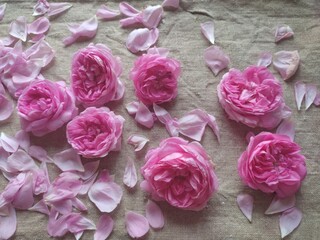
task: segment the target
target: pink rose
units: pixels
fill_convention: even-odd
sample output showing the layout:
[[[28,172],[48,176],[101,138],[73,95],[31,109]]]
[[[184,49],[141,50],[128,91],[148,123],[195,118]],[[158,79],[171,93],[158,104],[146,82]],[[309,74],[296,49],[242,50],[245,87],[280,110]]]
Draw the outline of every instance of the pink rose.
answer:
[[[204,208],[212,194],[217,190],[218,184],[217,178],[214,172],[214,168],[210,158],[202,146],[197,142],[193,142],[189,143],[181,138],[175,137],[165,139],[161,142],[159,147],[154,149],[150,149],[145,158],[147,163],[140,169],[145,179],[141,186],[146,190],[150,192],[155,200],[165,200],[171,205],[182,209],[198,211]]]
[[[72,89],[78,101],[86,107],[91,106],[99,107],[111,101],[122,99],[124,92],[124,86],[119,77],[122,72],[122,65],[119,57],[113,56],[111,50],[102,44],[95,44],[97,45],[90,44],[89,46],[76,52],[72,60],[71,78],[72,82]]]
[[[107,156],[110,151],[119,151],[121,147],[121,138],[124,120],[124,118],[118,115],[116,115],[106,107],[98,108],[93,107],[89,107],[78,116],[71,121],[67,124],[67,137],[68,141],[75,150],[81,155],[88,158],[95,158]]]
[[[177,95],[177,82],[181,71],[179,62],[173,59],[162,56],[158,54],[144,54],[135,61],[134,66],[130,73],[130,79],[133,80],[136,95],[140,101],[147,105],[159,104],[173,100]]]
[[[77,115],[78,111],[75,105],[75,100],[70,90],[66,87],[64,82],[52,82],[48,80],[36,80],[29,85],[22,93],[18,100],[17,107],[22,129],[28,132],[32,132],[36,136],[42,136],[48,133],[52,132],[61,127]]]
[[[267,68],[262,66],[250,66],[242,72],[236,69],[231,69],[223,77],[217,88],[220,103],[228,115],[230,119],[240,122],[252,128],[259,127],[270,129],[274,128],[280,123],[282,119],[289,117],[291,114],[291,110],[285,104],[281,85]]]
[[[295,143],[290,140],[290,138],[284,135],[280,135],[266,132],[263,132],[254,137],[251,137],[250,142],[245,152],[243,152],[238,161],[238,171],[243,182],[253,189],[260,190],[266,193],[276,193],[281,198],[289,197],[296,193],[299,189],[302,181],[306,175],[306,170],[305,157],[300,154],[300,147]]]

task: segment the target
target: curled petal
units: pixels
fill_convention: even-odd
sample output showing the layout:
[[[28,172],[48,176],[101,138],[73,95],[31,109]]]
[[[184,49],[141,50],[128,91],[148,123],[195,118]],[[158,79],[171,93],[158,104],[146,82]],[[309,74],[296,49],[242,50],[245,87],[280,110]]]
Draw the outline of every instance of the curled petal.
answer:
[[[0,139],[0,144],[5,151],[12,153],[17,151],[19,146],[19,142],[13,137],[11,137],[7,136],[4,132],[1,132]]]
[[[263,66],[268,67],[272,62],[272,54],[268,52],[263,52],[265,53],[262,53],[259,57],[257,64],[257,66]]]
[[[154,202],[150,200],[148,200],[146,207],[146,217],[151,227],[155,229],[159,229],[163,228],[164,224],[164,217],[162,212],[159,206]]]
[[[300,61],[300,57],[298,51],[280,51],[274,54],[273,63],[274,68],[278,71],[283,79],[283,80],[287,80],[293,76],[296,72],[299,66]]]
[[[99,219],[97,226],[96,232],[95,232],[94,236],[94,240],[104,240],[108,238],[112,231],[114,226],[114,222],[112,218],[108,215],[107,214],[103,214]]]
[[[305,103],[305,108],[306,110],[311,106],[315,99],[317,95],[317,89],[316,85],[312,84],[307,84],[306,86]]]
[[[212,44],[216,43],[215,42],[214,27],[214,22],[212,21],[207,21],[209,22],[201,23],[200,25],[202,34],[203,34],[208,41]]]
[[[164,0],[162,4],[162,7],[165,8],[173,9],[174,10],[179,8],[179,1],[181,0]]]
[[[126,105],[126,109],[130,115],[136,114],[138,110],[139,106],[139,102],[135,101],[133,102],[131,102]]]
[[[126,47],[133,53],[136,53],[140,51],[144,51],[148,50],[151,46],[155,44],[157,40],[159,35],[159,31],[157,28],[149,30],[150,29],[145,28],[141,28],[139,29],[133,30],[128,36],[126,43]]]
[[[290,197],[284,198],[280,198],[275,195],[270,205],[266,211],[265,212],[266,215],[274,214],[276,213],[280,213],[289,209],[295,206],[295,197],[294,195]]]
[[[292,37],[294,34],[294,33],[290,26],[286,25],[282,24],[284,25],[281,25],[277,26],[275,33],[275,41],[276,43],[282,40]]]
[[[143,136],[137,135],[131,135],[128,139],[128,141],[127,139],[128,144],[133,145],[135,149],[135,151],[139,151],[146,145],[149,140],[149,139]]]
[[[276,131],[277,134],[287,135],[292,141],[294,141],[295,129],[294,124],[291,120],[287,119],[284,119],[278,127]]]
[[[154,120],[153,115],[147,106],[145,106],[141,101],[139,104],[138,110],[135,117],[135,120],[142,125],[148,128],[152,128],[154,124]]]
[[[33,8],[34,10],[32,15],[34,16],[38,16],[43,15],[49,10],[49,2],[48,4],[47,0],[38,0],[36,4]]]
[[[253,202],[254,200],[252,196],[248,194],[239,194],[237,197],[237,203],[240,209],[246,218],[251,222],[252,220]]]
[[[134,162],[131,158],[128,158],[127,164],[125,168],[124,176],[123,177],[123,183],[130,188],[133,188],[137,183],[137,173]]]
[[[301,108],[301,105],[304,97],[306,93],[306,87],[305,83],[301,82],[303,81],[299,81],[297,82],[296,82],[294,86],[295,94],[295,98],[298,110],[302,109]]]
[[[50,17],[63,13],[65,11],[66,11],[72,7],[72,4],[64,2],[60,3],[49,3],[49,8],[47,12],[47,15]]]
[[[79,155],[74,149],[70,148],[70,149],[65,150],[54,155],[53,158],[55,164],[63,171],[76,171],[83,172],[84,170],[84,168],[82,164],[81,159]]]
[[[26,18],[23,16],[19,16],[17,19],[12,22],[11,22],[9,30],[9,34],[14,37],[23,41],[24,43],[27,39],[27,25]]]
[[[125,223],[128,234],[133,238],[139,238],[145,235],[149,230],[149,224],[147,219],[143,216],[134,212],[130,211],[128,211],[125,215]]]
[[[0,21],[2,21],[4,17],[6,8],[6,3],[5,3],[1,5],[0,6]]]
[[[207,48],[204,53],[204,57],[206,64],[211,70],[216,76],[221,70],[222,70],[228,67],[230,61],[229,57],[218,47],[216,46],[212,46],[208,48]]]
[[[43,34],[48,31],[49,27],[50,29],[50,24],[49,20],[45,17],[41,17],[37,19],[30,24],[28,26],[28,34],[34,34],[36,35]]]
[[[159,24],[162,18],[163,14],[163,10],[162,6],[158,5],[154,6],[149,6],[145,9],[143,10],[142,15],[142,21],[143,25],[150,29],[156,28]]]
[[[179,124],[177,120],[172,118],[170,114],[163,108],[155,104],[153,104],[153,106],[154,112],[156,116],[161,123],[165,124],[167,130],[171,137],[177,137],[179,134]]]
[[[14,209],[10,203],[3,208],[6,208],[7,214],[6,216],[1,216],[0,214],[0,239],[10,239],[13,234],[15,233],[17,224],[16,213],[15,209]]]
[[[117,10],[114,10],[110,8],[105,5],[101,5],[99,9],[97,10],[96,15],[98,17],[101,19],[106,20],[110,20],[115,18],[119,16],[120,14],[121,13]]]
[[[294,207],[290,209],[289,209],[282,213],[282,214],[280,217],[280,222],[281,238],[283,238],[290,234],[293,231],[298,227],[302,219],[302,213],[298,208]]]
[[[124,15],[128,17],[132,17],[137,15],[141,12],[140,11],[136,9],[128,3],[126,2],[121,2],[119,5],[120,12]]]

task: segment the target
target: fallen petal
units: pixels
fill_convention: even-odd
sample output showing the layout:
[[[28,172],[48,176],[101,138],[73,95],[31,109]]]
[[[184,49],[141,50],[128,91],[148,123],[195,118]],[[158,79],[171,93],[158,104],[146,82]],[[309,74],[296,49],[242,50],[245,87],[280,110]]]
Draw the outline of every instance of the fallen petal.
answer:
[[[300,57],[298,51],[280,51],[276,53],[273,59],[273,64],[274,68],[278,71],[283,79],[283,80],[287,80],[293,76],[296,72],[299,66],[300,62]]]
[[[117,10],[114,10],[110,8],[103,4],[103,6],[102,4],[98,10],[97,9],[96,16],[99,17],[101,19],[106,20],[110,20],[115,18],[119,16],[120,14],[121,13]]]
[[[284,25],[278,25],[275,32],[275,41],[276,43],[282,40],[292,37],[294,34],[293,30],[289,27],[291,26],[286,25],[282,24]]]
[[[133,188],[137,183],[137,172],[135,167],[134,162],[131,158],[128,158],[126,168],[125,166],[125,170],[123,178],[123,183],[130,188]]]
[[[19,144],[22,149],[28,152],[28,150],[30,146],[30,137],[29,135],[26,131],[22,130],[21,130],[16,133],[15,137]]]
[[[295,94],[295,98],[298,110],[302,109],[301,108],[301,105],[304,97],[306,93],[306,87],[305,83],[301,82],[303,81],[299,81],[297,82],[296,82],[294,86]]]
[[[48,156],[47,151],[43,148],[39,146],[38,146],[33,145],[29,147],[28,154],[32,157],[42,162],[52,162],[51,158]]]
[[[107,214],[103,214],[99,219],[97,226],[96,232],[95,232],[94,236],[94,240],[104,240],[108,238],[112,231],[114,226],[114,222],[112,218],[108,215]]]
[[[283,238],[290,234],[293,231],[298,227],[302,219],[302,213],[298,208],[294,207],[290,209],[289,209],[282,213],[282,214],[280,217],[280,224],[281,238]]]
[[[145,235],[149,230],[149,225],[148,221],[143,215],[130,211],[128,211],[125,215],[125,223],[128,234],[133,238],[139,238]]]
[[[311,106],[315,99],[317,95],[317,89],[316,85],[312,84],[306,84],[306,88],[305,101],[305,108],[306,110]]]
[[[19,142],[13,137],[11,137],[7,136],[4,132],[1,132],[0,139],[0,146],[2,146],[4,150],[10,153],[16,152],[17,151],[19,146]]]
[[[6,3],[5,3],[1,5],[0,6],[0,21],[2,21],[4,17],[6,8]]]
[[[38,167],[35,163],[33,159],[24,151],[20,149],[17,150],[17,151],[12,154],[8,157],[8,167],[11,173],[12,172],[22,172],[31,170],[36,169],[38,169]]]
[[[315,106],[320,106],[320,92],[318,91],[317,90],[317,94],[315,98],[313,103],[314,103]]]
[[[204,57],[206,64],[216,76],[220,71],[228,67],[230,61],[229,57],[218,47],[216,46],[212,46],[208,48],[207,48],[204,53]]]
[[[2,94],[0,94],[0,121],[4,121],[8,119],[12,114],[14,110],[14,103],[5,96]]]
[[[41,17],[37,19],[30,24],[28,26],[28,34],[34,34],[36,35],[43,34],[48,31],[49,27],[50,29],[50,24],[49,20],[45,17]]]
[[[145,106],[141,101],[139,104],[138,110],[135,117],[135,120],[142,125],[148,128],[152,128],[154,124],[154,120],[153,115],[147,106]]]
[[[23,41],[24,43],[27,39],[27,25],[26,18],[23,16],[19,16],[17,19],[12,22],[11,22],[9,30],[9,34],[14,37]]]
[[[27,210],[32,211],[34,211],[42,213],[47,215],[51,214],[49,212],[48,206],[45,204],[44,200],[40,200],[40,201],[30,208]]]
[[[287,119],[284,119],[278,127],[276,131],[277,134],[287,135],[292,141],[294,141],[295,129],[294,124],[291,120]]]
[[[246,218],[251,222],[252,220],[253,202],[254,200],[252,196],[248,194],[242,193],[237,196],[237,203],[240,209]]]
[[[32,15],[34,16],[38,16],[43,15],[48,12],[49,7],[49,3],[45,0],[38,0],[36,5],[33,8],[34,10]]]
[[[70,149],[65,150],[54,155],[53,158],[53,162],[63,171],[76,171],[83,172],[84,170],[84,168],[82,164],[80,156],[74,149],[70,148]]]
[[[153,104],[153,106],[154,112],[156,116],[161,123],[165,124],[167,130],[171,137],[177,137],[179,134],[179,124],[176,119],[173,119],[169,113],[163,108],[155,104]]]
[[[133,7],[133,6],[126,2],[121,2],[119,5],[120,12],[124,15],[128,17],[132,17],[137,15],[141,12]]]
[[[201,23],[200,25],[202,34],[203,34],[208,41],[212,44],[216,43],[215,42],[214,27],[214,22],[212,21],[208,21],[210,22]]]
[[[47,12],[47,15],[50,17],[63,13],[65,11],[66,11],[72,7],[72,4],[64,2],[62,3],[49,3],[49,8]]]
[[[146,207],[146,217],[151,227],[155,229],[159,229],[163,228],[164,224],[164,217],[162,212],[159,206],[154,202],[150,200],[148,200]]]
[[[259,59],[257,63],[257,66],[263,66],[268,67],[272,62],[272,54],[268,52],[266,52],[262,53],[259,57]]]
[[[295,206],[295,197],[294,195],[290,197],[286,198],[278,198],[277,195],[275,195],[270,205],[266,211],[265,212],[266,216],[267,215],[284,212],[285,211]]]
[[[159,55],[165,57],[167,57],[169,53],[169,49],[165,48],[163,48],[151,47],[153,48],[149,48],[147,52],[147,54],[154,54]]]
[[[128,144],[133,145],[135,149],[135,151],[139,151],[143,149],[143,148],[147,143],[149,140],[149,139],[143,136],[137,135],[131,135],[128,139],[128,141],[127,139]]]
[[[142,15],[142,21],[143,25],[150,29],[156,28],[159,24],[162,18],[163,14],[163,10],[162,6],[158,5],[154,6],[149,6],[145,9],[143,10]]]
[[[136,53],[140,51],[144,51],[148,50],[151,46],[155,44],[159,36],[159,31],[157,28],[149,30],[148,28],[141,28],[139,29],[133,30],[128,36],[126,43],[126,47],[133,53]]]
[[[17,224],[16,213],[15,209],[13,208],[11,204],[8,204],[8,205],[4,207],[7,208],[8,215],[6,216],[1,216],[0,214],[0,239],[10,239],[14,233],[15,233]]]
[[[164,0],[162,4],[162,7],[165,8],[169,8],[175,10],[173,9],[178,9],[179,7],[179,1],[181,0]]]
[[[131,102],[126,105],[126,109],[130,115],[136,114],[138,110],[139,106],[139,102],[135,101],[133,102]]]

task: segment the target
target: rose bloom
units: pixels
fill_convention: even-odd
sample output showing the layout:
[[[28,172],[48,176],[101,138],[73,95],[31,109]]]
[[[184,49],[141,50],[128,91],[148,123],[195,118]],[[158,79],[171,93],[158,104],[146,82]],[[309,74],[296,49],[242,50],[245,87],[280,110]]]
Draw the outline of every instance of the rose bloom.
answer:
[[[89,107],[78,116],[71,121],[67,124],[67,138],[70,145],[81,155],[87,158],[92,158],[103,157],[107,155],[111,151],[119,151],[121,147],[121,138],[123,127],[124,119],[122,116],[116,115],[106,107],[98,108],[93,107]]]
[[[180,63],[176,60],[162,56],[158,54],[144,54],[135,61],[134,66],[130,73],[130,79],[133,81],[135,89],[135,93],[140,101],[147,105],[159,104],[173,100],[177,95],[177,82],[181,71],[180,67]]]
[[[122,99],[124,92],[124,86],[119,77],[122,72],[122,65],[119,57],[113,56],[111,50],[102,44],[95,44],[97,45],[90,44],[89,46],[75,53],[72,60],[71,77],[71,83],[72,89],[78,101],[86,107],[91,106],[99,107],[111,101]]]
[[[193,142],[189,143],[181,138],[177,137],[172,137],[166,139],[161,142],[159,147],[154,149],[149,150],[145,158],[147,163],[140,169],[145,179],[141,185],[143,189],[151,193],[154,200],[165,200],[171,205],[182,209],[198,211],[202,209],[206,206],[209,199],[218,187],[218,183],[211,160],[202,146],[197,142]]]
[[[230,119],[240,122],[252,128],[259,127],[270,129],[274,128],[280,123],[282,119],[289,117],[291,114],[291,110],[284,103],[282,87],[272,74],[266,67],[260,66],[250,66],[242,72],[236,69],[231,69],[223,77],[217,88],[218,95],[220,103],[228,115]]]
[[[70,90],[66,87],[64,82],[54,82],[47,80],[36,80],[29,85],[22,93],[18,100],[17,107],[22,129],[28,132],[32,132],[36,136],[42,136],[48,133],[52,132],[61,127],[77,115],[78,111],[75,105],[75,100],[73,95]]]
[[[238,161],[238,171],[243,182],[253,189],[260,190],[266,193],[276,193],[278,197],[283,198],[291,196],[297,192],[301,185],[302,180],[306,177],[306,170],[305,157],[300,154],[300,147],[295,143],[290,140],[290,138],[284,135],[280,135],[266,132],[263,132],[254,137],[251,137],[250,142],[246,150],[242,154]]]

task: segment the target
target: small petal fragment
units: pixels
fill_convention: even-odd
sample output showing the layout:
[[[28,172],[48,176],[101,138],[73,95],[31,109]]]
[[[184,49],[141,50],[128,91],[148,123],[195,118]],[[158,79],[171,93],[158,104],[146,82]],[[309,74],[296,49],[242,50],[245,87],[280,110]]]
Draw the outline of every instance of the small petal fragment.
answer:
[[[34,10],[32,15],[34,16],[38,16],[43,15],[49,10],[49,3],[45,0],[38,0],[36,5],[33,8]]]
[[[7,216],[1,216],[0,214],[0,239],[10,239],[13,234],[15,233],[17,224],[16,213],[15,209],[13,208],[11,204],[9,204],[3,208],[7,208]]]
[[[6,3],[5,3],[1,5],[0,6],[0,21],[2,21],[4,17],[6,8]]]
[[[70,148],[54,155],[53,158],[55,164],[63,171],[76,171],[83,172],[84,170],[84,168],[82,164],[81,159],[79,155],[74,149]]]
[[[49,8],[47,12],[47,15],[50,17],[63,13],[65,11],[66,11],[72,7],[72,4],[64,2],[60,3],[49,3]]]
[[[216,46],[212,46],[208,48],[207,48],[204,53],[204,57],[206,64],[216,76],[219,72],[225,68],[227,68],[230,62],[230,61],[229,57],[218,47]]]
[[[266,216],[267,215],[284,212],[285,211],[295,206],[295,197],[294,195],[290,197],[286,198],[278,198],[277,195],[275,195],[270,205],[266,211],[265,212]]]
[[[290,120],[288,119],[284,119],[278,127],[276,131],[277,134],[287,135],[292,141],[294,140],[295,130],[294,123]]]
[[[136,114],[138,110],[139,106],[139,102],[135,101],[133,102],[131,102],[126,105],[126,109],[130,115]]]
[[[290,209],[289,209],[282,213],[282,214],[280,217],[280,224],[281,238],[283,238],[290,234],[293,231],[298,227],[302,219],[302,213],[298,208],[294,207]]]
[[[145,235],[149,230],[149,225],[148,221],[143,215],[130,211],[128,211],[125,215],[125,223],[128,234],[133,238],[139,238]]]
[[[123,178],[123,183],[130,188],[133,188],[137,183],[137,173],[134,162],[131,158],[128,158],[126,168],[125,166],[125,170]]]
[[[126,43],[126,47],[133,53],[136,53],[140,51],[144,51],[148,50],[151,46],[155,44],[159,36],[159,31],[157,28],[149,30],[148,28],[141,28],[139,29],[133,30],[128,36]]]
[[[114,226],[114,222],[112,218],[108,215],[107,214],[103,214],[99,219],[97,226],[96,232],[95,232],[94,236],[94,240],[104,240],[108,238],[112,231]]]
[[[127,139],[128,144],[133,145],[135,149],[135,151],[139,151],[143,149],[143,148],[147,143],[149,140],[149,139],[143,136],[137,135],[131,135],[128,139],[128,141]]]
[[[110,8],[103,4],[103,6],[102,4],[98,10],[97,9],[96,16],[99,17],[101,19],[106,20],[110,20],[115,18],[119,16],[120,14],[121,13],[117,10],[114,10]]]
[[[154,202],[150,200],[148,200],[146,207],[146,217],[151,227],[155,229],[159,229],[163,228],[164,224],[164,217],[162,212],[159,206]]]
[[[292,37],[294,34],[294,33],[290,26],[286,25],[282,24],[284,25],[278,25],[275,32],[275,41],[276,43],[282,40]]]
[[[301,105],[304,97],[306,93],[306,87],[305,83],[301,82],[303,81],[299,81],[295,83],[294,87],[295,93],[295,97],[298,110],[302,109],[301,108]]]
[[[242,193],[237,196],[237,203],[240,209],[246,218],[251,222],[252,220],[253,202],[254,200],[252,196],[248,194]]]
[[[181,0],[164,0],[162,4],[162,7],[165,8],[174,9],[172,10],[177,9],[179,8],[179,1]]]
[[[315,99],[317,95],[317,89],[316,85],[312,84],[307,84],[306,86],[305,103],[305,108],[306,110],[311,106]]]
[[[46,33],[50,27],[50,23],[48,19],[45,17],[41,17],[37,19],[30,24],[28,26],[28,34],[33,34],[37,35]]]
[[[139,105],[135,118],[136,121],[142,125],[148,128],[152,128],[154,124],[154,120],[153,115],[147,106],[146,106],[141,102],[140,101]]]
[[[200,25],[202,34],[203,34],[208,41],[212,44],[216,43],[215,42],[214,27],[214,22],[212,21],[207,21],[209,22],[201,23]]]
[[[132,17],[137,15],[141,12],[140,11],[136,9],[128,3],[126,2],[121,2],[119,5],[120,12],[124,15],[128,17]]]
[[[317,94],[314,100],[313,104],[316,106],[320,106],[320,91],[317,91]]]
[[[259,57],[257,64],[257,66],[263,66],[268,67],[272,62],[272,54],[268,52],[263,52],[265,53],[262,53]]]
[[[9,34],[14,37],[23,41],[24,43],[27,39],[27,25],[26,18],[23,16],[19,16],[17,19],[12,22],[11,22],[9,30]]]
[[[283,79],[283,80],[287,80],[293,76],[296,72],[299,66],[300,62],[300,57],[298,51],[294,50],[296,51],[280,51],[276,53],[273,59],[273,64],[274,68],[278,71]]]

